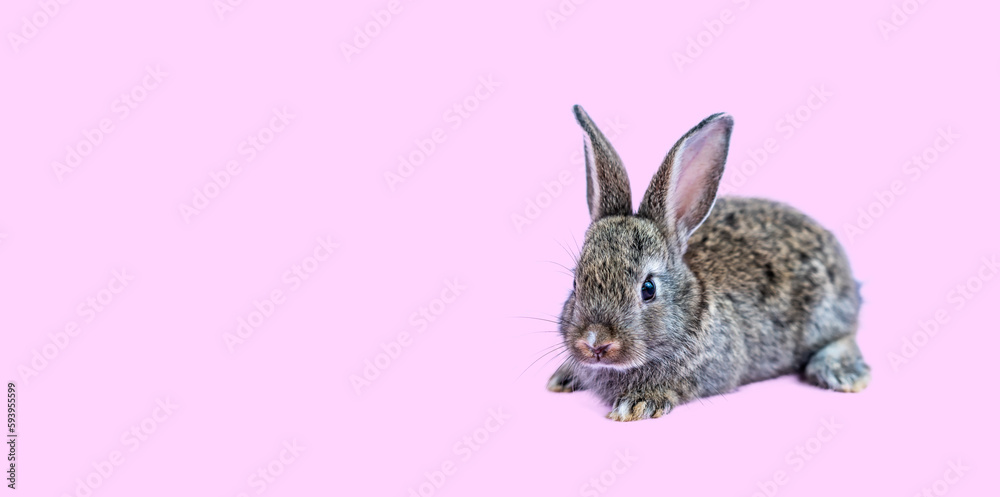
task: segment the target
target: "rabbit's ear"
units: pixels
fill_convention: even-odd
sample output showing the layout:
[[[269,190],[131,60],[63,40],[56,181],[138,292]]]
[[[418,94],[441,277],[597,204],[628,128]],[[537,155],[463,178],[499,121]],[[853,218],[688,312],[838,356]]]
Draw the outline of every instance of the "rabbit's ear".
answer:
[[[721,112],[708,117],[685,134],[670,150],[653,179],[638,209],[638,215],[656,222],[669,233],[676,233],[681,251],[686,248],[687,240],[708,216],[714,203],[726,160],[733,123],[732,117]]]
[[[629,180],[618,155],[605,137],[582,108],[577,104],[573,109],[577,120],[585,132],[584,136],[587,192],[587,200],[592,222],[610,215],[632,215],[631,194]]]

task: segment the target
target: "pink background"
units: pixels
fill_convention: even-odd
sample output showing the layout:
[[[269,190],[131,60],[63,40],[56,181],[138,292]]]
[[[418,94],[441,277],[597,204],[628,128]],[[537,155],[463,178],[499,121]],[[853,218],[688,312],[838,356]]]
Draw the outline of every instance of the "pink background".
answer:
[[[49,17],[36,0],[13,0],[1,7],[3,91],[0,97],[0,371],[18,386],[18,484],[21,495],[86,495],[88,477],[95,496],[214,495],[413,495],[545,495],[914,495],[929,487],[955,495],[983,495],[997,486],[996,370],[1000,282],[982,259],[999,258],[996,139],[1000,67],[995,2],[909,2],[890,24],[901,0],[826,2],[719,0],[708,2],[426,2],[244,2],[219,16],[211,0],[163,2],[71,1]],[[588,393],[553,394],[543,387],[558,362],[533,361],[558,340],[551,324],[517,317],[556,315],[572,281],[554,262],[569,266],[588,223],[579,130],[569,110],[581,103],[613,139],[631,175],[636,203],[667,149],[683,132],[712,112],[727,111],[736,121],[725,182],[735,194],[771,197],[797,206],[836,232],[850,253],[865,299],[859,341],[873,370],[873,384],[859,396],[821,391],[788,376],[680,407],[663,419],[619,425]],[[233,161],[241,169],[199,214],[186,220],[179,210]],[[281,303],[231,352],[224,338],[276,289]],[[106,118],[112,131],[68,174],[52,167]],[[390,5],[397,12],[366,46],[346,57],[343,45]],[[441,143],[392,189],[385,175],[434,136]],[[350,376],[363,375],[368,360],[386,367],[357,393]],[[322,237],[338,245],[325,261],[308,260]],[[251,134],[269,141],[252,159],[239,147]],[[679,68],[675,60],[702,32],[700,53]],[[930,339],[919,331],[940,310],[946,321]],[[428,306],[440,314],[422,331],[413,315]],[[916,154],[934,159],[918,178],[908,160]],[[304,264],[312,273],[297,285],[285,273]],[[125,92],[141,100],[125,117],[119,98]],[[269,132],[273,108],[294,115]],[[859,208],[878,215],[857,235]],[[772,151],[757,167],[747,161],[767,143]],[[456,104],[476,108],[460,119],[447,112]],[[125,288],[108,281],[124,269],[131,279]],[[797,445],[815,452],[798,464]],[[390,343],[405,331],[401,353]],[[486,419],[499,408],[503,425]],[[832,418],[837,433],[819,430]],[[144,79],[148,67],[166,75]],[[444,290],[457,279],[459,295]]]

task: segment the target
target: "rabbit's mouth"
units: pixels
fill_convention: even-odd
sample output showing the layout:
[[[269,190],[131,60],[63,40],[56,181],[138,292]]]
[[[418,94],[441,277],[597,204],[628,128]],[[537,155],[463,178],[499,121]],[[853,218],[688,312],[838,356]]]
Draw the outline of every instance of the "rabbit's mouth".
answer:
[[[589,366],[602,367],[622,368],[632,362],[625,352],[622,342],[616,339],[608,338],[606,333],[592,329],[587,331],[573,343],[573,349],[581,363]]]

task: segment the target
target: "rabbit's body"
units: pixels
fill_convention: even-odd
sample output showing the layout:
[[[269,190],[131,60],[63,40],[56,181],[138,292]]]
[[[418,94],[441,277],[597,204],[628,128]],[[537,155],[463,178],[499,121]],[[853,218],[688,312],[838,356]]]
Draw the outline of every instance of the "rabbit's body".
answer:
[[[804,214],[784,204],[760,199],[715,198],[732,122],[725,117],[712,116],[682,138],[667,157],[635,216],[631,212],[626,175],[614,168],[618,157],[580,109],[577,115],[588,134],[588,193],[594,222],[588,231],[576,270],[574,288],[563,309],[560,328],[571,357],[553,376],[548,387],[555,391],[591,390],[614,409],[608,416],[621,421],[656,417],[691,399],[728,392],[743,384],[798,372],[815,385],[842,391],[859,391],[868,383],[868,370],[854,341],[860,300],[846,255],[834,236]]]

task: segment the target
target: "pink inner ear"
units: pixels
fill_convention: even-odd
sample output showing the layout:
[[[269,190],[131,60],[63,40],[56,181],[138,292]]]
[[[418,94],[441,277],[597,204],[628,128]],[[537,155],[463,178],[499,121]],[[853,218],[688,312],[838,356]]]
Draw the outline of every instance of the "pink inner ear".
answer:
[[[707,214],[707,205],[714,197],[716,191],[709,191],[712,187],[708,179],[714,172],[720,161],[724,146],[725,127],[719,121],[710,123],[687,138],[679,151],[679,156],[674,159],[678,161],[675,171],[678,176],[674,193],[667,198],[673,207],[675,218],[684,229],[692,229],[702,221],[702,217]]]

